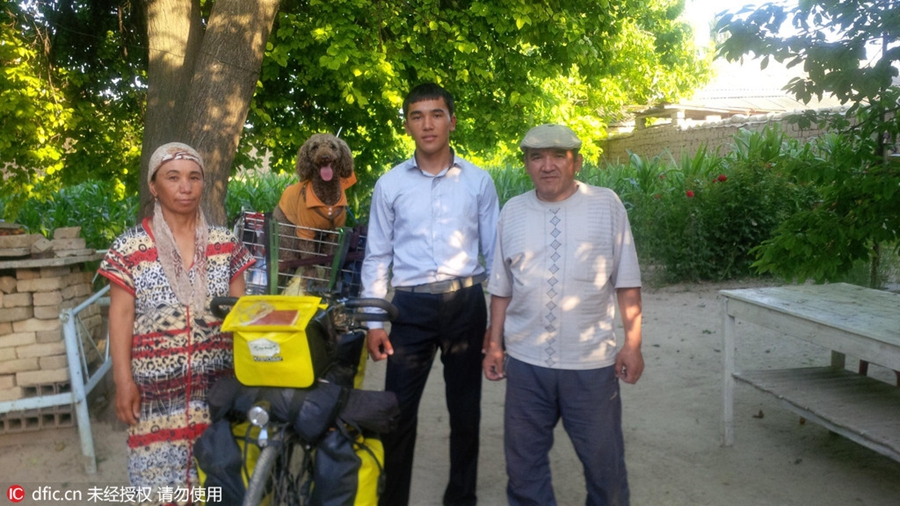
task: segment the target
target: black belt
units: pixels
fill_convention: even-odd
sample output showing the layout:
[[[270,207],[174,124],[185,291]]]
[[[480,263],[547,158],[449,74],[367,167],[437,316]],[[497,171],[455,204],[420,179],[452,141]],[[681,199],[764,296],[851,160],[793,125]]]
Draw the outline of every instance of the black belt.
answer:
[[[457,278],[441,281],[412,286],[403,286],[393,287],[397,291],[420,293],[439,294],[453,292],[457,291],[463,288],[467,288],[483,282],[486,278],[486,274],[479,274],[479,275]]]

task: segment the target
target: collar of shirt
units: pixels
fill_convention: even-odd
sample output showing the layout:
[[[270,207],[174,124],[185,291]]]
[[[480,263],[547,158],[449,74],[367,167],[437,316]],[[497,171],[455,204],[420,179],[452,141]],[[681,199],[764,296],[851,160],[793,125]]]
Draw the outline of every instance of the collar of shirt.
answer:
[[[437,174],[432,174],[418,167],[416,153],[405,163],[409,164],[407,168],[408,170],[415,169],[419,171],[424,177],[435,178],[444,177],[452,168],[456,167],[462,170],[461,159],[457,158],[454,150],[450,147],[451,163],[440,172]]]

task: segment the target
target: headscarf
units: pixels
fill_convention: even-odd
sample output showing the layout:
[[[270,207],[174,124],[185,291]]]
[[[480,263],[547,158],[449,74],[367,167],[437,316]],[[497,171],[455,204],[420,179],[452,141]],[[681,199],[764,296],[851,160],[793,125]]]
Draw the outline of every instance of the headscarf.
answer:
[[[164,217],[159,198],[155,199],[152,226],[152,231],[156,242],[158,258],[169,283],[177,299],[182,305],[193,308],[198,315],[205,313],[208,287],[207,261],[206,252],[208,242],[209,228],[202,210],[198,207],[195,227],[193,268],[194,274],[194,284],[184,267],[184,263],[171,230]],[[152,180],[154,175],[163,164],[176,159],[190,160],[197,163],[203,174],[205,170],[202,158],[196,150],[185,144],[175,142],[162,145],[156,149],[151,157],[148,172],[148,183]]]
[[[201,155],[193,148],[189,145],[177,142],[171,142],[158,147],[151,156],[149,163],[148,178],[148,184],[152,181],[155,174],[162,165],[169,161],[177,159],[184,159],[194,161],[200,167],[201,171],[205,176],[205,167]]]

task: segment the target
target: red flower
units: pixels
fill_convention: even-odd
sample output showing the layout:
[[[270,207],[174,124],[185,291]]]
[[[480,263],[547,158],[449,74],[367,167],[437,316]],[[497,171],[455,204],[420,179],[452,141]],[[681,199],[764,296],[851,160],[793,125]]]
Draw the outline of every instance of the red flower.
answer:
[[[686,192],[686,196],[689,198],[693,198],[694,196],[694,192],[691,190],[687,190]]]
[[[722,182],[723,182],[727,181],[727,177],[725,174],[721,174],[717,177],[717,181]]]

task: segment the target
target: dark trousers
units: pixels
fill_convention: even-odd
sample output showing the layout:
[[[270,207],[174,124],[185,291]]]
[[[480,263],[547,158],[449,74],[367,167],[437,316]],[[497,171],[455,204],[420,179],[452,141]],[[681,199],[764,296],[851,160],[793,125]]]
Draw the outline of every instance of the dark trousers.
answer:
[[[397,429],[384,435],[386,488],[378,503],[383,506],[403,506],[408,504],[420,402],[436,352],[440,350],[444,370],[445,394],[450,424],[450,478],[442,500],[445,505],[476,505],[476,486],[479,439],[482,372],[481,368],[483,339],[486,328],[486,306],[481,284],[446,294],[427,294],[396,291],[392,302],[399,309],[399,318],[392,323],[390,338],[394,353],[388,358],[385,389],[397,395],[401,413]]]
[[[505,450],[508,476],[507,496],[510,506],[556,506],[552,484],[548,454],[553,444],[555,426],[561,418],[565,429],[583,466],[587,490],[586,506],[628,506],[630,498],[625,464],[619,386],[613,366],[589,370],[558,370],[531,365],[509,357],[505,369],[507,376],[504,423]]]

